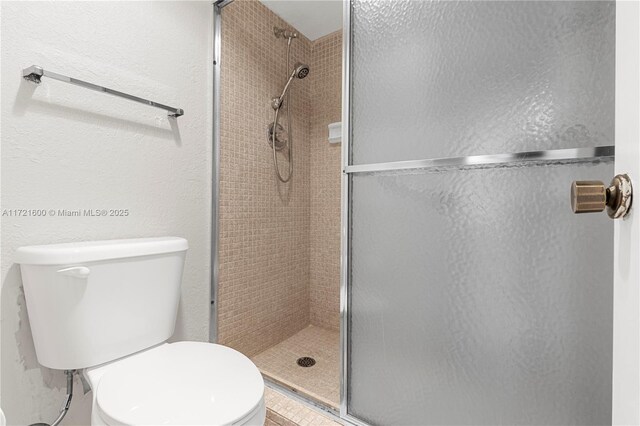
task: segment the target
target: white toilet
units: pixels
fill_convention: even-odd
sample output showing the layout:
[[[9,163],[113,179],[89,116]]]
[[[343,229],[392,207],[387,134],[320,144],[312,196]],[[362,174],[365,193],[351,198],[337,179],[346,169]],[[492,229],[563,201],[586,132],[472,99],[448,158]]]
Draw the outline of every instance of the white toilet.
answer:
[[[198,342],[165,343],[173,334],[180,295],[180,286],[184,260],[188,245],[185,239],[172,237],[73,243],[24,247],[17,250],[15,262],[20,264],[29,317],[38,360],[45,367],[62,370],[84,369],[83,373],[93,392],[92,425],[233,425],[262,426],[265,420],[264,383],[259,370],[247,357],[230,348],[215,344]]]

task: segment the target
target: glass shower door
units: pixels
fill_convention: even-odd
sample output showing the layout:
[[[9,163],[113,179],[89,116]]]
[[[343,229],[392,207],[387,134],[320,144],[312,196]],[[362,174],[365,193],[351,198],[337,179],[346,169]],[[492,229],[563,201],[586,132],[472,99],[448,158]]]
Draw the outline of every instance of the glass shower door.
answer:
[[[349,186],[348,275],[346,394],[348,416],[375,425],[508,424],[606,424],[611,422],[613,223],[606,215],[573,215],[569,205],[568,189],[573,180],[610,180],[613,174],[615,51],[615,2],[354,1],[350,2],[349,146],[345,170]]]

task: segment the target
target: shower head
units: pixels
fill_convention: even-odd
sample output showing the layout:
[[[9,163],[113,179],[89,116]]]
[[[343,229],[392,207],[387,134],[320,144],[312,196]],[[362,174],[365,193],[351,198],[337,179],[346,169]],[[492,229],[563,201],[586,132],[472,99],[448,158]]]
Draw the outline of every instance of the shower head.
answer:
[[[309,73],[309,66],[305,64],[298,62],[295,66],[290,75],[285,85],[281,95],[272,99],[272,106],[275,111],[280,108],[291,83],[294,78],[302,79],[306,77]]]
[[[302,79],[306,77],[309,73],[309,66],[305,64],[301,63],[297,63],[295,67],[294,72],[295,76],[299,79]]]

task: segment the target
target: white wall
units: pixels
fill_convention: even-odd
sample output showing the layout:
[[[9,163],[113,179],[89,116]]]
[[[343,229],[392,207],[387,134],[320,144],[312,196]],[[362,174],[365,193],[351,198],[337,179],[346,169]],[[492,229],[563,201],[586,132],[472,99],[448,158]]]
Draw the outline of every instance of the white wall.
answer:
[[[183,282],[182,301],[174,339],[206,340],[208,335],[210,245],[211,164],[211,94],[210,83],[211,3],[203,2],[2,2],[1,7],[1,209],[130,209],[128,218],[54,217],[2,217],[1,366],[0,402],[10,424],[26,424],[41,421],[50,422],[55,419],[64,394],[63,373],[39,367],[35,356],[18,268],[11,260],[18,246],[84,240],[170,235],[186,237],[190,245]],[[163,111],[45,78],[39,87],[22,80],[21,69],[32,64],[185,109],[185,115],[171,124]],[[89,424],[90,394],[83,396],[78,381],[76,392],[66,424]]]

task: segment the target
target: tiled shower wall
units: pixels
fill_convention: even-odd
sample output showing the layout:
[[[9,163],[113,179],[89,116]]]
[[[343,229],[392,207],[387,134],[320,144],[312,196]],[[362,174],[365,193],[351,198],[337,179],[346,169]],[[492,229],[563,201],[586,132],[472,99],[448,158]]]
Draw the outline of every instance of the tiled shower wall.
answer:
[[[267,142],[267,126],[273,119],[273,111],[269,105],[270,98],[281,92],[286,74],[286,40],[274,38],[273,27],[288,25],[258,1],[235,1],[223,9],[222,16],[220,191],[220,231],[218,306],[218,342],[235,348],[248,355],[253,355],[294,334],[309,324],[309,172],[309,145],[307,137],[310,123],[309,80],[296,80],[291,89],[294,142],[294,176],[290,184],[275,183],[272,152]],[[292,60],[308,63],[312,44],[301,36],[292,45]],[[280,169],[287,172],[284,160]]]
[[[274,119],[269,100],[280,92],[286,79],[286,40],[273,37],[273,26],[292,28],[257,0],[234,1],[223,9],[222,18],[220,189],[220,231],[218,306],[218,341],[251,356],[289,337],[310,324],[312,312],[317,317],[329,314],[336,316],[334,320],[313,321],[316,325],[338,327],[339,279],[335,266],[339,265],[340,179],[340,146],[327,148],[325,119],[339,121],[340,95],[340,69],[330,71],[314,57],[314,44],[302,35],[292,43],[291,66],[298,61],[311,65],[310,77],[292,82],[291,92],[294,147],[294,176],[290,184],[276,183],[271,149],[267,142],[267,125]],[[329,79],[337,77],[337,118],[333,120],[335,107],[323,105],[332,92],[317,87]],[[319,40],[317,45],[325,56],[334,36],[330,35]],[[282,173],[287,173],[286,160],[280,155]],[[310,168],[310,161],[336,161],[331,164],[315,164]],[[320,278],[325,274],[335,282],[329,285]],[[335,170],[335,176],[325,179],[329,169]],[[315,184],[312,190],[312,178],[327,180]],[[311,207],[327,210],[317,215]],[[329,241],[320,241],[324,233]]]
[[[328,124],[341,121],[342,47],[342,31],[337,31],[314,41],[312,50],[311,75],[311,104],[312,112],[310,130],[310,170],[311,188],[310,201],[311,205],[310,236],[310,319],[312,324],[338,331],[339,327],[340,248],[341,176],[341,144],[328,144]]]

